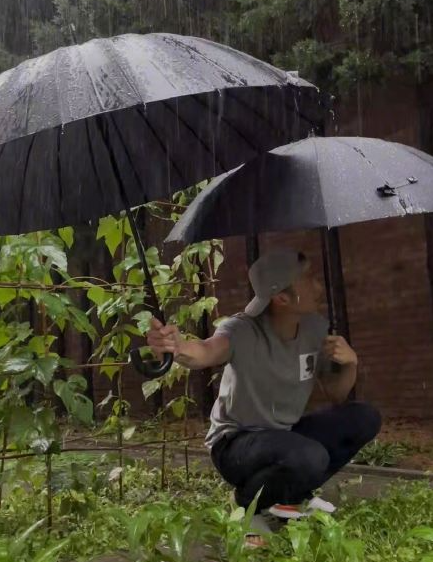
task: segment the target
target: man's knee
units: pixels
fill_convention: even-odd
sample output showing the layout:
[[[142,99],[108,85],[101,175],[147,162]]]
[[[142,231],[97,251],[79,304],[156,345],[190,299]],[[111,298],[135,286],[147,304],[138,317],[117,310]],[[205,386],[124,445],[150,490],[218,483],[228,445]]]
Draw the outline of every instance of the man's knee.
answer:
[[[355,419],[354,427],[358,428],[358,433],[357,437],[365,444],[374,439],[380,431],[382,423],[382,418],[378,409],[369,403],[355,401],[348,404],[351,410],[351,413]]]
[[[281,460],[278,464],[279,464],[293,474],[298,474],[307,477],[312,477],[324,473],[328,468],[330,461],[330,457],[324,446],[317,442],[313,442],[307,446],[289,452],[286,458]]]

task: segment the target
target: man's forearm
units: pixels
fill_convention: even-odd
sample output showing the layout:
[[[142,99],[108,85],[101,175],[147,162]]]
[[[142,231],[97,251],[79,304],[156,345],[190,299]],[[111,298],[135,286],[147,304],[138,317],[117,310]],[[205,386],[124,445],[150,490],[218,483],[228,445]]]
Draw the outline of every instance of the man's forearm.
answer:
[[[325,386],[327,394],[332,401],[336,403],[344,402],[355,384],[357,377],[357,363],[352,363],[350,364],[339,366],[338,372],[329,374],[321,380]]]
[[[179,353],[175,357],[175,361],[184,367],[193,370],[199,370],[207,367],[206,360],[206,349],[202,340],[184,340],[180,346]]]

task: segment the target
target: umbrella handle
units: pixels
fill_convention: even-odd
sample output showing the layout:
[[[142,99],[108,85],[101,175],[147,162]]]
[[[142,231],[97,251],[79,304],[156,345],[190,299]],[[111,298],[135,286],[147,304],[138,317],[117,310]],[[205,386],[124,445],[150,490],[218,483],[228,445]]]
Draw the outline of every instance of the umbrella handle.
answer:
[[[154,379],[165,374],[171,368],[174,358],[172,353],[164,353],[163,360],[160,362],[155,360],[143,361],[139,349],[137,348],[130,351],[130,355],[131,361],[137,371],[149,379]]]

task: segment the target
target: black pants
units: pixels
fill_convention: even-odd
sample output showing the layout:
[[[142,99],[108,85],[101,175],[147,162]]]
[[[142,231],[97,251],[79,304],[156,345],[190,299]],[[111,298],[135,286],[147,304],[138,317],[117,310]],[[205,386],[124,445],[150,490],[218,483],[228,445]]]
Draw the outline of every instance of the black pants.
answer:
[[[238,505],[246,507],[250,504],[259,490],[263,488],[257,507],[258,511],[276,503],[295,504],[312,497],[312,491],[321,486],[334,474],[350,461],[361,448],[378,434],[381,424],[381,416],[375,408],[368,404],[360,402],[349,402],[305,415],[291,430],[265,430],[254,432],[243,431],[225,436],[215,444],[211,452],[213,463],[224,479],[236,488],[235,494]]]

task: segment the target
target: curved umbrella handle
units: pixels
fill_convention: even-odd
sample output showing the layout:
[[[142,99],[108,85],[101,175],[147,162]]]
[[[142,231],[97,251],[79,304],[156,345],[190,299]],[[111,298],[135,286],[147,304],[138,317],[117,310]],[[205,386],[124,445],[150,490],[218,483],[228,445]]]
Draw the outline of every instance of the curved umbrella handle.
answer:
[[[171,368],[174,358],[172,353],[165,353],[163,357],[163,361],[161,362],[155,360],[143,361],[139,349],[131,349],[130,355],[131,361],[137,371],[141,374],[150,379],[154,379],[165,374]]]

